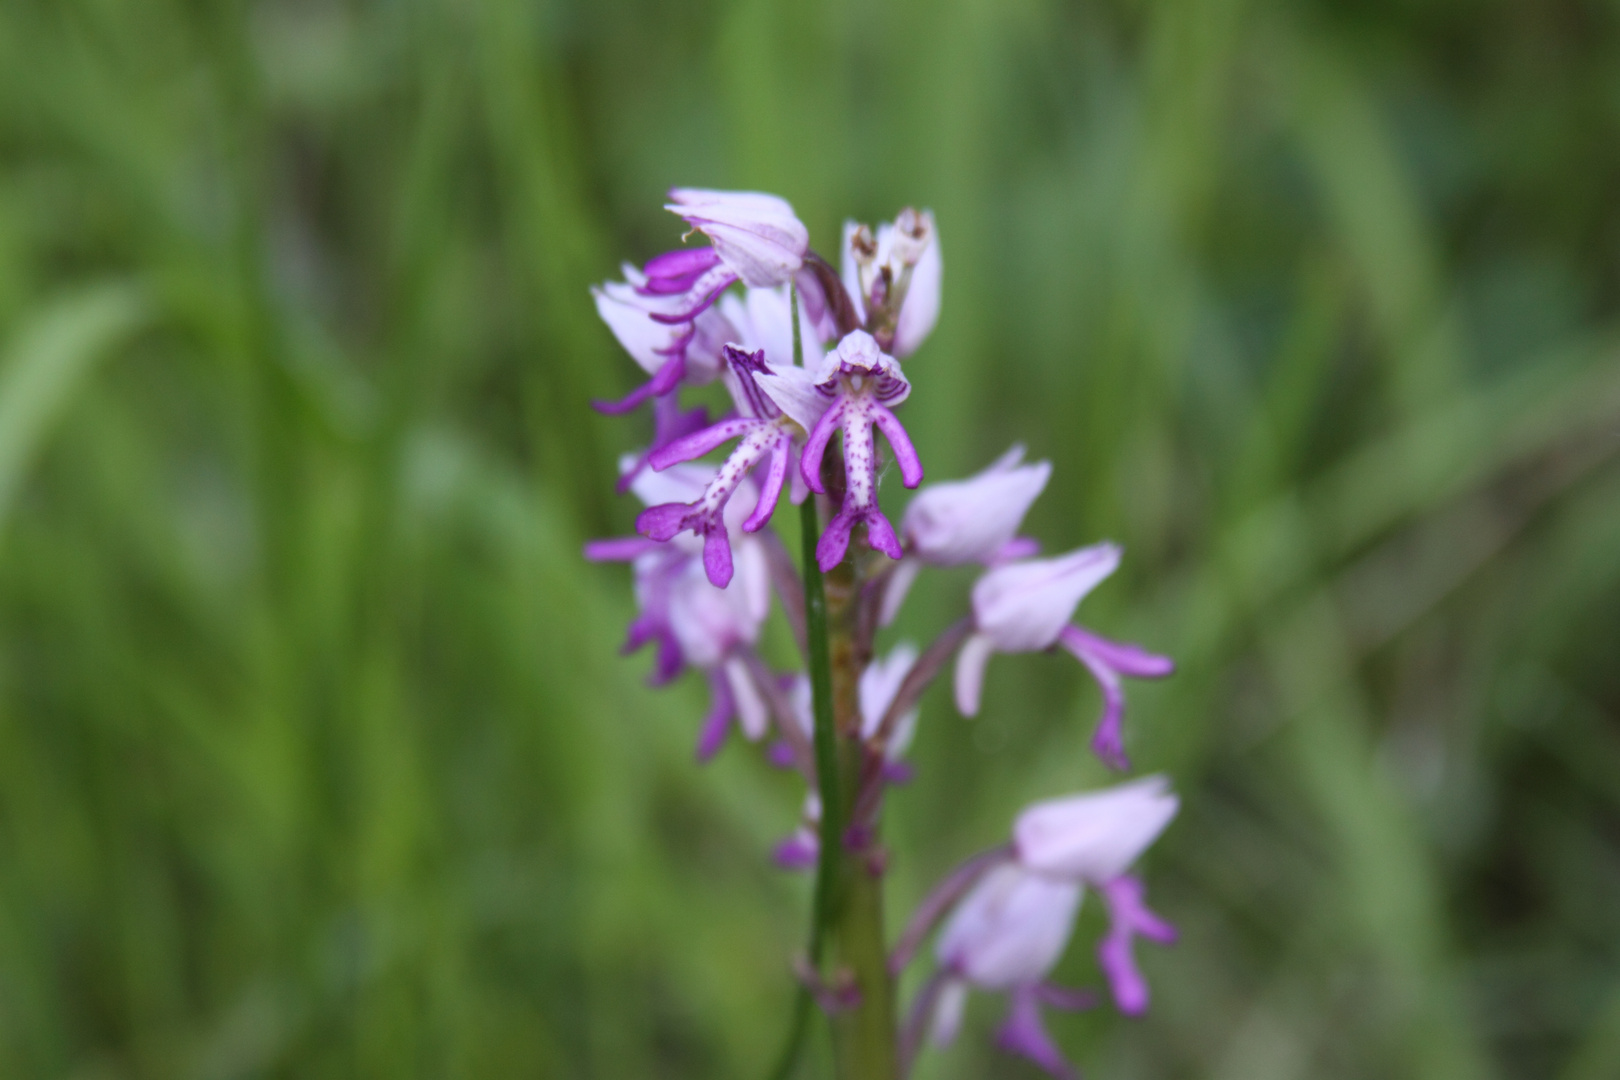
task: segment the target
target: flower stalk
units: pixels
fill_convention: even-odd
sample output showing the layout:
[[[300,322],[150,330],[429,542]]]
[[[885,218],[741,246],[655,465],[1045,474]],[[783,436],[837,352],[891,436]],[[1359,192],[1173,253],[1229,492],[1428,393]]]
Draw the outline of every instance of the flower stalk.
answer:
[[[807,640],[818,791],[822,807],[810,963],[823,983],[850,987],[850,1005],[831,1014],[837,1076],[842,1080],[895,1080],[899,1074],[895,1031],[893,986],[887,967],[883,920],[882,877],[865,863],[876,842],[875,831],[858,849],[845,842],[846,822],[850,821],[865,765],[857,684],[864,664],[856,652],[854,600],[860,595],[854,561],[865,545],[853,544],[843,560],[824,576],[815,555],[820,541],[819,498],[808,498],[802,506],[801,529]],[[835,458],[825,460],[824,487],[843,488],[843,477],[834,475]],[[822,963],[827,940],[832,944],[830,965]],[[797,360],[799,327],[795,317],[795,352]]]
[[[847,222],[839,271],[808,247],[808,232],[778,196],[675,188],[669,207],[711,245],[663,253],[595,291],[599,313],[651,381],[602,410],[620,414],[652,401],[652,445],[620,459],[621,487],[645,503],[633,536],[591,541],[587,559],[631,564],[638,607],[624,649],[658,646],[650,683],[662,686],[689,669],[708,681],[712,704],[699,729],[696,756],[706,762],[736,735],[760,745],[768,765],[797,772],[807,786],[797,826],[772,852],[782,870],[815,870],[812,914],[787,1041],[771,1076],[786,1080],[796,1072],[817,1009],[828,1018],[836,1080],[904,1080],[925,1042],[944,1047],[957,1035],[969,991],[1004,995],[1008,1009],[994,1043],[1061,1080],[1079,1076],[1045,1026],[1046,1013],[1095,1007],[1100,996],[1051,983],[1086,890],[1101,894],[1112,924],[1095,955],[1120,1012],[1140,1016],[1150,1001],[1135,942],[1173,943],[1176,929],[1151,909],[1132,865],[1175,815],[1179,804],[1161,776],[1035,804],[1018,817],[1010,842],[968,859],[928,894],[891,953],[885,940],[883,810],[889,791],[914,775],[904,756],[917,728],[925,690],[954,664],[954,699],[964,716],[979,712],[988,661],[997,653],[1069,651],[1101,688],[1104,708],[1091,745],[1108,766],[1125,771],[1124,679],[1163,678],[1173,669],[1170,659],[1071,622],[1077,605],[1120,564],[1119,546],[1104,542],[1041,560],[1038,540],[1017,534],[1052,470],[1016,445],[976,477],[934,484],[910,501],[897,532],[877,500],[887,463],[908,490],[923,483],[924,465],[896,411],[913,390],[901,363],[921,345],[939,316],[941,261],[931,214],[908,209],[875,230]],[[922,651],[906,640],[877,645],[925,568],[981,567],[970,609]],[[790,621],[805,669],[774,669],[761,637],[774,595]],[[933,970],[900,1024],[896,981],[933,939]],[[712,420],[704,408],[682,411],[680,390],[720,380],[734,409]],[[769,524],[782,498],[801,505],[799,567]],[[723,463],[698,462],[730,444]]]

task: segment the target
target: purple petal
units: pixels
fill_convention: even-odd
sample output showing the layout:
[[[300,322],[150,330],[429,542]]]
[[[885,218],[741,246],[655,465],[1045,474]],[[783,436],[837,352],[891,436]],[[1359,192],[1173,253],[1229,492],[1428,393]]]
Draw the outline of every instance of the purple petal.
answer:
[[[777,866],[783,869],[797,871],[810,869],[816,866],[819,855],[819,845],[802,835],[797,833],[778,844],[773,852],[773,860]]]
[[[592,402],[592,406],[600,412],[611,415],[618,415],[631,411],[650,397],[661,397],[675,389],[685,375],[686,367],[684,352],[672,356],[663,364],[649,381],[616,402],[598,400]]]
[[[1146,981],[1137,967],[1131,949],[1131,939],[1128,932],[1110,931],[1099,945],[1097,953],[1098,962],[1106,977],[1117,1005],[1122,1013],[1132,1016],[1141,1016],[1148,1007],[1150,996]]]
[[[731,439],[741,436],[758,425],[759,421],[746,418],[734,418],[721,421],[700,431],[674,439],[667,444],[651,452],[648,456],[648,464],[656,471],[662,471],[676,464],[692,460],[710,452]]]
[[[923,481],[924,473],[920,459],[904,427],[892,411],[882,404],[874,403],[870,409],[874,424],[881,430],[888,441],[901,471],[903,485],[909,489],[914,489]]]
[[[893,622],[904,601],[921,570],[923,565],[920,559],[913,555],[902,559],[898,566],[894,568],[883,587],[879,618],[879,626],[888,626]]]
[[[1017,987],[1011,992],[1009,1013],[997,1036],[997,1046],[1004,1051],[1026,1058],[1058,1080],[1079,1080],[1079,1073],[1064,1057],[1045,1029],[1035,988],[1030,986]]]
[[[825,493],[820,474],[822,462],[830,437],[840,425],[846,400],[842,398],[824,412],[809,433],[806,443],[801,452],[800,475],[811,491],[820,494]]]
[[[636,479],[648,465],[648,457],[654,452],[678,439],[709,426],[707,409],[701,406],[685,412],[680,411],[677,395],[666,395],[654,399],[654,436],[652,444],[633,468],[623,472],[615,487],[616,494],[622,495],[630,491]]]
[[[651,449],[655,450],[681,437],[702,429],[709,424],[707,407],[700,406],[684,412],[679,410],[678,402],[673,398],[660,399],[655,408],[655,433]]]
[[[1130,768],[1123,744],[1123,721],[1125,701],[1122,683],[1118,673],[1108,664],[1087,648],[1085,642],[1070,632],[1079,629],[1071,626],[1060,633],[1059,641],[1086,666],[1099,686],[1103,700],[1103,713],[1092,739],[1091,748],[1104,763],[1117,771],[1126,771]]]
[[[735,379],[730,389],[742,415],[764,420],[775,419],[783,411],[758,382],[759,376],[769,374],[771,370],[766,360],[766,350],[761,348],[751,352],[728,343],[723,346],[723,356],[727,367]],[[754,320],[754,333],[766,333],[759,326],[759,320]],[[791,326],[786,330],[791,336]]]
[[[728,683],[720,669],[710,672],[711,706],[704,720],[696,750],[696,756],[699,762],[706,762],[711,759],[721,746],[728,732],[734,712],[734,705]]]
[[[627,628],[626,638],[620,649],[621,654],[628,655],[635,652],[649,642],[663,636],[666,628],[666,620],[649,613],[644,613],[632,621]]]
[[[1177,936],[1174,927],[1146,907],[1142,883],[1132,876],[1123,875],[1106,883],[1101,890],[1110,910],[1111,923],[1109,931],[1098,947],[1098,962],[1108,980],[1117,1005],[1126,1015],[1139,1016],[1147,1010],[1150,996],[1148,985],[1135,961],[1132,946],[1133,936],[1140,935],[1161,944],[1172,944]]]
[[[636,536],[588,541],[584,546],[583,553],[586,560],[594,562],[627,562],[657,548],[657,543],[644,537]]]
[[[677,503],[666,503],[646,509],[639,514],[635,523],[636,530],[644,536],[656,541],[665,542],[669,541],[685,527],[684,522],[691,509],[689,505]]]
[[[1076,642],[1076,647],[1083,648],[1123,676],[1138,678],[1161,678],[1174,673],[1175,665],[1171,658],[1150,652],[1135,644],[1114,641],[1088,631],[1075,625],[1065,632]]]
[[[691,321],[699,314],[713,304],[721,292],[738,280],[737,275],[723,265],[717,265],[697,279],[688,294],[688,302],[679,311],[672,313],[648,313],[653,321],[669,325]]]
[[[741,526],[745,532],[757,532],[769,522],[778,501],[788,473],[792,438],[784,434],[774,446],[766,472],[762,489],[754,510]]]
[[[792,745],[785,740],[779,740],[772,743],[767,749],[766,756],[767,762],[774,767],[782,769],[792,768],[796,763],[796,759]]]
[[[719,263],[719,253],[712,247],[675,249],[655,257],[644,264],[643,273],[648,279],[666,279],[686,277],[694,278]]]
[[[841,508],[827,526],[817,544],[816,555],[818,565],[823,572],[829,572],[843,560],[850,540],[851,533],[858,516]]]
[[[1103,892],[1111,910],[1128,920],[1136,934],[1162,945],[1174,944],[1180,935],[1175,927],[1145,905],[1145,887],[1141,880],[1133,875],[1121,875],[1104,884]]]
[[[717,523],[704,535],[703,563],[708,580],[717,588],[723,589],[728,586],[733,575],[733,562],[728,533],[723,524]]]
[[[901,1076],[908,1076],[925,1036],[933,1029],[935,1041],[940,1045],[948,1045],[954,1038],[955,1030],[948,1017],[938,1017],[941,998],[953,979],[946,971],[934,971],[914,997],[901,1030],[899,1051]],[[965,987],[956,983],[956,997],[965,993]]]
[[[897,560],[903,557],[904,552],[891,524],[881,511],[874,506],[865,515],[868,532],[868,541],[871,547]]]
[[[648,681],[651,686],[657,687],[665,685],[679,675],[685,666],[685,659],[679,644],[672,633],[663,633],[660,638],[659,649],[653,671],[649,675]]]
[[[1122,725],[1123,711],[1123,694],[1117,691],[1111,693],[1105,686],[1104,693],[1106,704],[1104,713],[1093,735],[1090,746],[1095,755],[1110,768],[1117,772],[1127,772],[1130,768],[1130,760],[1124,749]]]

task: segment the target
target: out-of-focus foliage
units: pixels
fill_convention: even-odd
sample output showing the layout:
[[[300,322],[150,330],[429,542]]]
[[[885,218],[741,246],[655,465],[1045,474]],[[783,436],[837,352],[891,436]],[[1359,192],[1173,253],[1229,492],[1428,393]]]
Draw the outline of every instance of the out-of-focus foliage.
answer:
[[[796,785],[735,747],[704,771],[689,761],[702,689],[652,693],[615,649],[631,603],[623,569],[583,566],[581,540],[627,530],[632,508],[610,496],[614,457],[647,431],[587,410],[637,377],[593,315],[585,286],[675,242],[659,196],[670,183],[767,188],[791,197],[826,251],[846,211],[873,220],[911,201],[935,209],[946,259],[945,314],[915,359],[906,419],[934,479],[966,474],[1019,438],[1057,467],[1030,527],[1054,551],[1110,536],[1128,546],[1128,572],[1086,603],[1087,622],[1178,656],[1176,679],[1130,687],[1135,762],[1175,774],[1186,809],[1146,867],[1156,904],[1184,928],[1180,947],[1146,955],[1156,1006],[1141,1024],[1102,1014],[1055,1021],[1058,1037],[1093,1077],[1525,1077],[1597,1080],[1620,1072],[1620,14],[1597,0],[1294,4],[1273,0],[840,0],[834,3],[467,0],[7,0],[0,26],[0,1075],[23,1077],[760,1077],[785,1026],[808,885],[768,870],[763,853],[797,813]],[[893,919],[952,861],[999,839],[1023,802],[1104,779],[1083,750],[1096,695],[1074,664],[1028,656],[997,661],[976,723],[930,697],[915,752],[921,777],[892,800]],[[924,1059],[925,1077],[1032,1076],[986,1048],[993,1004],[979,1001],[959,1047]],[[919,590],[901,631],[924,636],[953,614],[966,580]],[[1059,973],[1073,983],[1097,977],[1079,945]]]

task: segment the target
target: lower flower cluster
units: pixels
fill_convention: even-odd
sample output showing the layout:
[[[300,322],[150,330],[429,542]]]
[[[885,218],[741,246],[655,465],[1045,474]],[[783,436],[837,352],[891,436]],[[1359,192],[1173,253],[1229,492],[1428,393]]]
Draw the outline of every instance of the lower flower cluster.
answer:
[[[916,731],[922,694],[954,661],[954,703],[964,717],[978,714],[988,662],[998,653],[1066,652],[1080,662],[1101,690],[1102,712],[1090,745],[1107,767],[1126,771],[1124,680],[1164,677],[1174,668],[1169,659],[1077,624],[1073,618],[1083,598],[1118,569],[1122,549],[1104,542],[1045,559],[1019,528],[1052,473],[1048,461],[1028,463],[1017,446],[976,476],[921,488],[895,528],[877,501],[888,458],[907,489],[922,485],[923,464],[896,411],[912,393],[901,362],[924,342],[939,314],[942,264],[931,215],[907,210],[877,229],[846,225],[839,271],[809,249],[808,233],[785,201],[763,194],[676,189],[669,206],[711,244],[663,254],[596,290],[597,310],[651,380],[622,401],[598,406],[615,414],[651,402],[654,438],[646,451],[622,459],[620,488],[643,501],[634,536],[589,543],[587,559],[630,563],[639,611],[626,636],[625,652],[655,646],[654,686],[694,668],[709,682],[711,705],[696,737],[699,760],[714,756],[735,728],[776,766],[801,773],[808,787],[800,824],[774,851],[783,868],[807,869],[837,856],[880,878],[889,860],[877,838],[884,792],[912,775],[903,756]],[[1142,1014],[1150,996],[1133,954],[1136,937],[1168,945],[1176,931],[1145,905],[1143,884],[1130,868],[1173,818],[1179,805],[1164,777],[1150,776],[1105,789],[1037,803],[1018,815],[1006,844],[965,861],[927,896],[887,958],[889,977],[899,977],[934,935],[934,965],[894,1038],[898,1069],[906,1070],[925,1041],[951,1042],[970,988],[1006,995],[1007,1013],[996,1042],[1060,1078],[1076,1075],[1046,1031],[1043,1010],[1090,1008],[1097,995],[1051,984],[1087,888],[1101,896],[1111,925],[1095,951],[1114,1003],[1125,1014]],[[836,619],[851,644],[834,678],[848,680],[856,707],[837,730],[858,763],[841,785],[842,851],[822,851],[823,792],[833,790],[818,773],[812,683],[804,672],[774,670],[758,650],[764,624],[778,602],[806,657],[812,631],[799,569],[780,538],[766,528],[783,496],[796,504],[815,496],[824,525],[806,557],[820,573],[838,571],[849,587]],[[968,612],[923,650],[903,641],[877,657],[874,640],[895,618],[926,568],[979,567]],[[732,406],[719,420],[679,404],[681,389],[719,380]],[[812,971],[806,977],[828,1009],[859,1008],[860,993],[833,994]],[[733,446],[718,465],[699,460],[729,444]]]

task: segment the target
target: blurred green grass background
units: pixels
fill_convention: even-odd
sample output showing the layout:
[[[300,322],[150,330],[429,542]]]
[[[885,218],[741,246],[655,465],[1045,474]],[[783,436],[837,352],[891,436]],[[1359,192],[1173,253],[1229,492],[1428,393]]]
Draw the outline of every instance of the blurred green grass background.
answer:
[[[1127,570],[1085,604],[1089,624],[1178,656],[1176,679],[1131,687],[1136,765],[1174,774],[1185,811],[1146,865],[1152,895],[1184,940],[1144,957],[1157,998],[1143,1023],[1103,1014],[1054,1020],[1057,1037],[1093,1078],[1511,1077],[1602,1080],[1620,1072],[1620,9],[1604,1],[838,0],[828,3],[510,0],[7,0],[0,31],[0,1076],[85,1079],[287,1077],[762,1077],[785,1026],[808,885],[767,868],[766,847],[793,824],[800,790],[735,746],[704,771],[690,761],[702,687],[651,693],[616,649],[632,603],[623,568],[584,566],[581,541],[628,530],[633,508],[610,495],[615,457],[648,433],[586,407],[638,377],[593,313],[585,287],[672,245],[678,224],[658,207],[669,184],[764,188],[789,196],[829,253],[843,215],[883,219],[908,202],[934,208],[948,268],[940,329],[913,361],[906,421],[935,480],[972,472],[1017,439],[1057,468],[1029,526],[1053,551],[1108,537],[1127,545]],[[970,724],[931,696],[915,751],[921,778],[891,801],[894,919],[954,860],[1000,839],[1024,802],[1105,779],[1084,752],[1096,694],[1072,663],[1018,656],[993,666],[984,716]],[[978,1000],[959,1046],[924,1058],[925,1078],[1035,1075],[986,1047],[997,1005]],[[947,578],[916,595],[901,632],[922,638],[958,611],[968,581]],[[1092,982],[1090,909],[1060,976]]]

